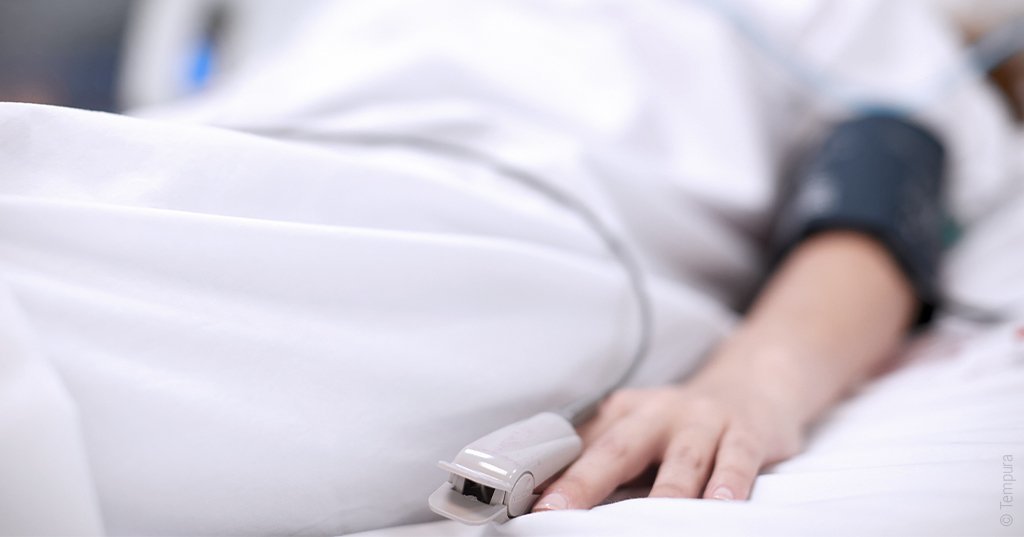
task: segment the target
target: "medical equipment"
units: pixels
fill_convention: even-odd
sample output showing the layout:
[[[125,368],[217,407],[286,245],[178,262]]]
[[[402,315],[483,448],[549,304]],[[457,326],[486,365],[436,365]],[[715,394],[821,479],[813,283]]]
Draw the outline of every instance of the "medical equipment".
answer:
[[[778,264],[794,248],[812,235],[831,230],[853,230],[875,238],[890,254],[915,292],[919,307],[918,323],[928,322],[939,301],[938,270],[943,244],[944,212],[941,201],[946,180],[946,148],[935,133],[905,117],[886,115],[868,115],[839,123],[816,150],[809,152],[809,158],[794,178],[791,193],[785,196],[774,231],[773,264]]]
[[[126,41],[120,96],[123,106],[136,107],[157,104],[193,93],[212,77],[226,74],[244,63],[248,56],[270,49],[299,22],[315,2],[308,0],[145,0],[135,11]],[[820,99],[858,113],[894,109],[907,115],[936,104],[966,79],[983,76],[1011,56],[1024,48],[1024,16],[1016,16],[989,31],[965,51],[964,57],[950,66],[934,80],[924,84],[910,100],[902,103],[881,102],[862,91],[858,84],[831,75],[827,70],[793,54],[744,14],[744,9],[732,0],[695,0],[725,19],[760,54],[765,56]],[[1010,18],[1019,11],[1008,2],[998,13]]]
[[[538,496],[533,493],[575,460],[581,449],[581,442],[572,427],[588,420],[603,399],[626,382],[647,355],[650,345],[653,317],[642,270],[628,250],[595,212],[584,203],[534,174],[471,148],[433,139],[401,134],[365,132],[319,132],[282,128],[238,129],[275,138],[350,145],[406,147],[475,163],[523,185],[576,214],[597,234],[627,273],[635,299],[639,318],[639,337],[628,367],[615,379],[599,390],[555,412],[542,413],[498,430],[466,446],[450,462],[440,461],[440,467],[449,472],[449,478],[428,498],[431,509],[444,516],[470,524],[504,521],[527,512]],[[802,81],[822,95],[833,97],[852,110],[861,112],[895,108],[878,104],[844,91],[847,87],[785,53],[722,3],[708,0],[707,4],[717,9],[733,22],[742,34]],[[927,87],[926,95],[944,96],[961,79],[947,77],[937,84]],[[930,99],[924,97],[900,112],[912,116],[918,106],[926,106]],[[978,47],[972,54],[989,58],[994,55]]]
[[[897,102],[872,96],[871,92],[854,82],[842,79],[787,50],[742,12],[733,0],[696,0],[729,22],[737,33],[756,51],[767,58],[793,80],[810,90],[811,95],[829,105],[837,106],[855,116],[883,116],[915,118],[936,107],[962,84],[974,78],[981,78],[1024,49],[1024,15],[1018,15],[989,30],[965,50],[961,58],[953,62],[934,78],[921,86],[907,99]],[[949,295],[941,297],[942,308],[981,324],[1004,322],[1010,317],[1006,312],[986,309]],[[956,223],[949,219],[946,231],[958,229]]]
[[[529,419],[512,424],[487,435],[463,448],[451,463],[440,461],[439,466],[450,473],[448,481],[440,486],[428,499],[428,504],[434,512],[463,523],[477,525],[493,521],[502,522],[528,512],[540,495],[533,493],[577,458],[582,450],[582,443],[571,424],[562,416],[552,413],[541,413]]]
[[[503,521],[526,513],[539,496],[533,492],[576,460],[583,445],[573,428],[586,422],[606,397],[625,384],[642,363],[649,352],[653,329],[653,308],[648,294],[645,275],[637,259],[595,211],[576,197],[555,187],[553,183],[528,171],[471,148],[434,139],[407,135],[371,132],[319,132],[297,129],[245,128],[240,130],[274,138],[349,145],[406,147],[477,164],[526,187],[575,214],[598,236],[626,273],[635,302],[638,320],[638,337],[628,365],[619,376],[602,388],[554,412],[545,412],[502,428],[466,446],[450,463],[441,460],[438,465],[449,473],[448,480],[430,496],[428,503],[431,509],[439,514],[469,524],[482,524],[492,521]]]
[[[729,22],[739,35],[757,51],[783,70],[789,77],[811,90],[812,95],[855,114],[873,114],[881,112],[911,117],[935,106],[967,80],[982,77],[1018,52],[1024,50],[1024,16],[1017,16],[987,32],[973,44],[967,47],[962,57],[950,65],[933,80],[926,82],[908,99],[898,103],[871,95],[871,91],[854,82],[836,77],[826,69],[814,65],[787,50],[746,16],[732,0],[697,0]]]
[[[273,49],[295,29],[307,11],[316,5],[315,0],[137,0],[133,5],[130,24],[126,32],[120,68],[118,99],[121,107],[127,109],[158,105],[195,94],[213,82],[231,75],[253,57]]]

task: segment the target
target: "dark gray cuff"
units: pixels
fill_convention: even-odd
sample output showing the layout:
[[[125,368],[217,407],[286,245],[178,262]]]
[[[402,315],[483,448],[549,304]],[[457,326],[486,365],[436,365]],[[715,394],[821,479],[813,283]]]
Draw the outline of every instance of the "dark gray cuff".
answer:
[[[945,214],[942,201],[945,166],[945,150],[940,140],[926,128],[903,117],[886,115],[874,115],[849,120],[837,125],[817,151],[809,155],[798,171],[784,200],[773,235],[774,258],[777,263],[800,242],[820,231],[841,229],[859,231],[874,237],[887,248],[913,286],[921,306],[919,323],[926,322],[939,303],[937,281]]]

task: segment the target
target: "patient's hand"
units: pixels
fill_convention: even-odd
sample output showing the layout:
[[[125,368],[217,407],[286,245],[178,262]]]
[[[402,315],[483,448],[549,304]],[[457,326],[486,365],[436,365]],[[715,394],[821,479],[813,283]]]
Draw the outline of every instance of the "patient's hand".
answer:
[[[761,391],[756,380],[740,373],[735,381],[725,384],[708,377],[699,378],[684,386],[620,391],[606,401],[595,418],[580,430],[585,445],[584,454],[548,490],[534,510],[588,508],[604,500],[620,485],[640,475],[652,464],[661,464],[651,492],[651,497],[746,499],[758,471],[765,465],[796,454],[801,442],[801,423],[791,410],[793,403],[781,395]]]
[[[744,323],[695,377],[683,385],[656,389],[619,391],[602,406],[598,415],[579,430],[585,443],[582,456],[548,487],[533,511],[589,508],[654,464],[661,464],[650,496],[696,498],[747,499],[759,469],[797,453],[807,426],[880,364],[896,348],[914,312],[913,290],[886,251],[871,239],[853,232],[829,232],[811,238],[791,254],[761,295]]]

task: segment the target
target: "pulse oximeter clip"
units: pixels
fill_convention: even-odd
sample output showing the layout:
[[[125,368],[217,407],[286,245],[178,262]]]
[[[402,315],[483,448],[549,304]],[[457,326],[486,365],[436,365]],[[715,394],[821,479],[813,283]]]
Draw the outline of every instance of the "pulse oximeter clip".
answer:
[[[499,523],[528,512],[539,496],[534,492],[541,489],[579,456],[583,444],[573,428],[586,422],[605,398],[626,383],[648,355],[653,331],[653,308],[648,294],[642,266],[617,235],[587,203],[557,187],[556,183],[470,147],[413,135],[373,132],[316,132],[285,129],[245,129],[252,133],[317,142],[374,147],[403,147],[474,163],[533,191],[540,196],[573,213],[597,235],[625,273],[635,301],[638,320],[637,344],[624,371],[610,383],[556,412],[546,412],[502,428],[466,446],[451,463],[442,461],[438,465],[449,473],[448,481],[429,496],[428,504],[433,511],[449,518],[469,524]]]
[[[539,496],[535,492],[576,459],[581,452],[582,442],[570,422],[558,414],[546,412],[502,428],[485,436],[463,448],[452,462],[439,461],[439,467],[449,472],[448,481],[437,489],[428,499],[429,506],[436,513],[467,524],[478,525],[493,522],[500,523],[528,512]]]

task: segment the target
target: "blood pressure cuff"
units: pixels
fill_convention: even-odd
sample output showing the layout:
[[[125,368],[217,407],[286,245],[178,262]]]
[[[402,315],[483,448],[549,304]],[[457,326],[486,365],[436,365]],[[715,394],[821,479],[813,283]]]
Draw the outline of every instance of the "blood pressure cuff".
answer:
[[[942,246],[942,237],[945,214],[942,201],[945,166],[945,152],[942,142],[927,129],[907,119],[892,115],[874,115],[846,121],[835,127],[817,151],[807,156],[790,186],[791,190],[781,207],[773,238],[776,263],[802,241],[819,232],[829,230],[853,230],[868,234],[882,243],[896,261],[915,290],[920,306],[918,324],[927,323],[938,304],[937,276]]]

